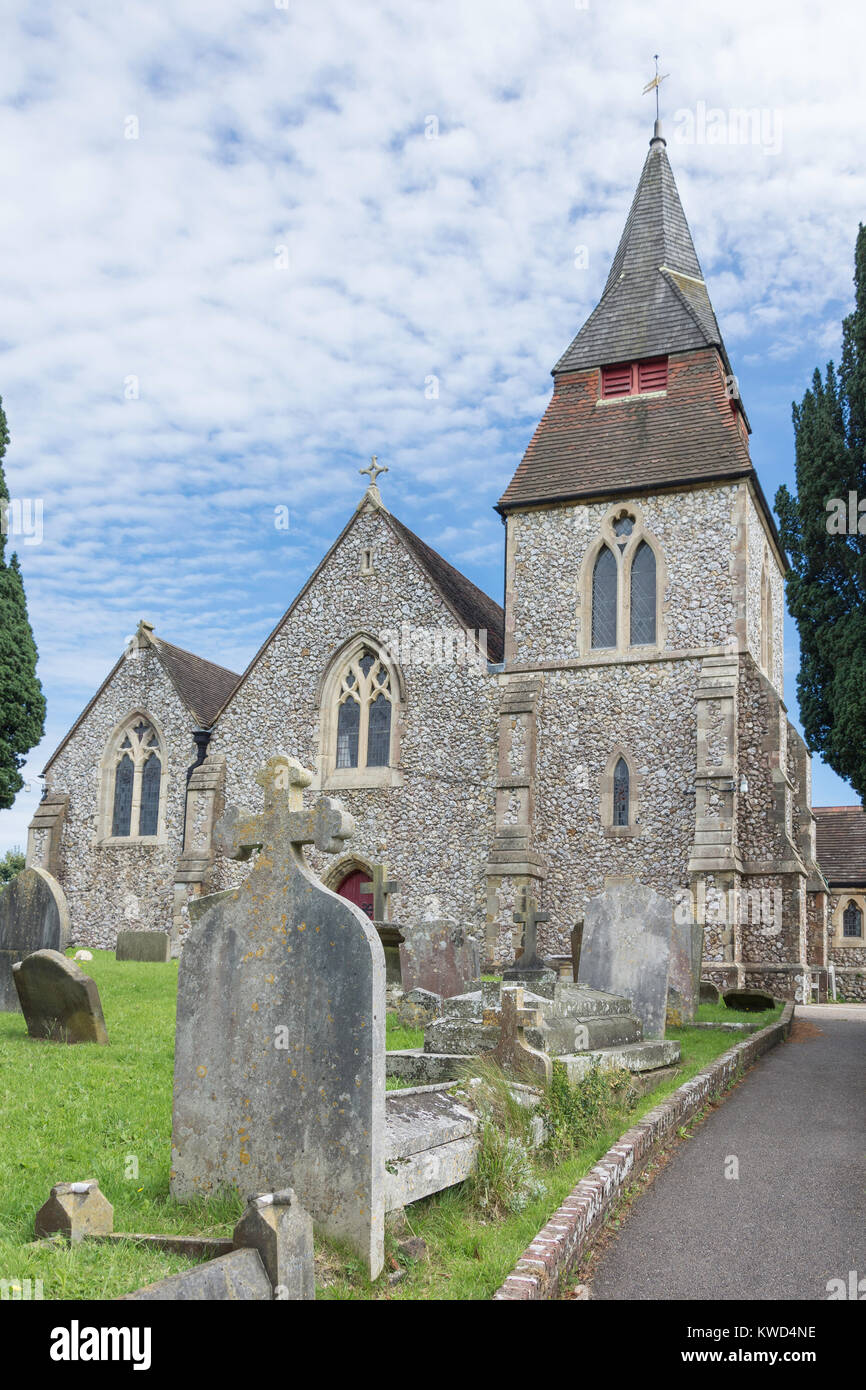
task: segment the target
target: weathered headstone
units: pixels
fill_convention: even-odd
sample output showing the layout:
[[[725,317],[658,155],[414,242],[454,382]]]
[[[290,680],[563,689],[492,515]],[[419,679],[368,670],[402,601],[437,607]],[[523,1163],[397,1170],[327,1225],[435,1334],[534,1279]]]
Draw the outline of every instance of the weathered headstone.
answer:
[[[53,950],[38,950],[12,966],[14,983],[29,1034],[33,1037],[73,1044],[90,1042],[107,1045],[108,1038],[98,989],[94,980],[86,975],[76,962]]]
[[[446,998],[462,993],[467,983],[478,976],[480,969],[478,945],[461,924],[448,919],[434,919],[403,928],[403,940],[399,947],[402,988],[406,994],[419,988]]]
[[[303,809],[302,790],[313,778],[295,759],[277,754],[257,777],[264,790],[264,812],[258,816],[229,807],[214,833],[218,849],[244,859],[261,846],[252,871],[238,889],[206,905],[187,937],[180,963],[174,1083],[172,1194],[181,1201],[234,1187],[247,1196],[289,1187],[323,1232],[346,1241],[361,1254],[375,1278],[384,1260],[385,963],[381,944],[372,923],[358,907],[324,887],[304,862],[303,844],[314,843],[322,852],[341,852],[354,824],[337,801],[321,797],[311,812]]]
[[[718,987],[711,982],[702,980],[699,987],[700,1002],[716,1004],[720,1002],[721,998],[721,993]]]
[[[644,1039],[663,1038],[665,1026],[673,917],[673,905],[650,888],[630,881],[609,881],[603,893],[589,901],[585,912],[579,983],[588,987],[631,999],[633,1013],[642,1021]]]
[[[542,1020],[541,1011],[525,1007],[523,987],[503,985],[500,997],[499,1012],[496,1018],[500,1028],[500,1035],[496,1046],[489,1055],[506,1073],[523,1082],[533,1078],[545,1084],[552,1079],[552,1060],[547,1054],[530,1047],[525,1038],[525,1027],[539,1027]],[[485,1007],[485,1022],[491,1011]]]
[[[699,1001],[704,933],[703,926],[690,916],[685,921],[678,921],[675,911],[671,939],[671,949],[668,1002],[669,1009],[676,1011],[683,1022],[694,1020]]]
[[[163,963],[168,961],[170,957],[171,941],[170,934],[162,931],[134,930],[118,931],[115,953],[116,960],[121,961],[156,962]]]
[[[580,919],[572,930],[570,939],[572,959],[572,978],[576,983],[579,977],[580,962],[584,928],[584,920]]]
[[[13,981],[12,966],[32,952],[45,949],[62,952],[66,949],[69,935],[69,916],[65,896],[59,883],[45,870],[37,867],[22,870],[0,891],[0,1011],[19,1012],[19,1000]]]

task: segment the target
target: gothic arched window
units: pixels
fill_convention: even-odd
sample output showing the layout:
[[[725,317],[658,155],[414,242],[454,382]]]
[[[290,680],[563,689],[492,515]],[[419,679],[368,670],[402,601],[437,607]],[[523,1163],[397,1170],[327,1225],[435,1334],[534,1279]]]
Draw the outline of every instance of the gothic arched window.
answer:
[[[339,769],[388,767],[391,761],[392,704],[391,676],[388,668],[370,648],[364,647],[348,664],[343,672],[337,697],[338,706],[335,768]]]
[[[155,728],[145,716],[136,713],[116,734],[103,761],[105,794],[107,801],[107,830],[111,838],[156,838],[159,832],[163,787],[164,759],[159,736]]]
[[[614,770],[613,779],[613,826],[627,826],[629,822],[629,786],[630,778],[628,766],[624,758],[620,757]]]
[[[641,541],[632,561],[630,583],[631,634],[630,638],[632,646],[654,644],[656,640],[656,558],[651,546],[645,541]]]
[[[857,903],[852,898],[843,912],[843,938],[860,938],[862,934],[863,914]]]
[[[618,573],[617,560],[606,544],[601,549],[595,562],[592,581],[592,649],[616,648],[617,643]]]

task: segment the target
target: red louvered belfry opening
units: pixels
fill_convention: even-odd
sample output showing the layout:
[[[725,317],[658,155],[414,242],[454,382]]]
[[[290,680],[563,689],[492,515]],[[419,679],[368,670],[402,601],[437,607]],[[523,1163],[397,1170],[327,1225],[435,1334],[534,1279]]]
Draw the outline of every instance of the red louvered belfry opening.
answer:
[[[362,884],[371,880],[366,872],[356,870],[346,876],[336,890],[339,895],[343,896],[360,908],[372,919],[374,914],[374,898],[372,892],[366,892],[362,890]]]
[[[633,363],[622,363],[602,367],[600,387],[602,400],[627,396],[640,393],[664,390],[667,386],[668,366],[667,356]]]

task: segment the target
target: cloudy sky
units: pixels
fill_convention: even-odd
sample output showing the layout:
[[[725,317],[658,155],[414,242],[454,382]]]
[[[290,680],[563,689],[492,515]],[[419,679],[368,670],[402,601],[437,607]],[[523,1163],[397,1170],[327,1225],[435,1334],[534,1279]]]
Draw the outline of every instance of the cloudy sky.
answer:
[[[516,465],[551,392],[549,370],[598,299],[640,170],[655,111],[642,89],[660,51],[668,151],[753,428],[753,455],[769,497],[792,473],[791,399],[800,398],[815,366],[838,354],[840,317],[850,307],[854,236],[864,212],[862,59],[866,21],[862,6],[755,0],[686,6],[679,0],[412,0],[375,4],[338,0],[173,0],[172,4],[8,4],[0,87],[0,385],[12,437],[5,468],[12,497],[43,499],[42,543],[18,543],[49,708],[46,738],[28,761],[32,789],[0,817],[0,849],[22,842],[38,795],[37,772],[145,615],[166,638],[240,672],[355,507],[364,483],[357,471],[375,451],[390,470],[380,484],[390,509],[498,599],[501,595],[502,527],[492,508]],[[854,802],[852,790],[816,763],[815,802]],[[761,118],[746,140],[727,112],[755,108]],[[792,706],[797,657],[791,629],[786,682]],[[289,530],[275,528],[275,508],[288,508]]]

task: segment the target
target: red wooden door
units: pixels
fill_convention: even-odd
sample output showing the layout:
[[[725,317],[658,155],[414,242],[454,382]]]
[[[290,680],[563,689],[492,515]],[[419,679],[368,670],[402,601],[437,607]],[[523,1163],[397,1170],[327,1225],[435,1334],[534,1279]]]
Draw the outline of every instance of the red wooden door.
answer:
[[[361,887],[362,883],[369,882],[369,875],[365,872],[358,870],[351,873],[343,880],[337,889],[338,894],[345,897],[350,901],[361,908],[372,920],[374,912],[374,900],[372,892],[364,892]]]

